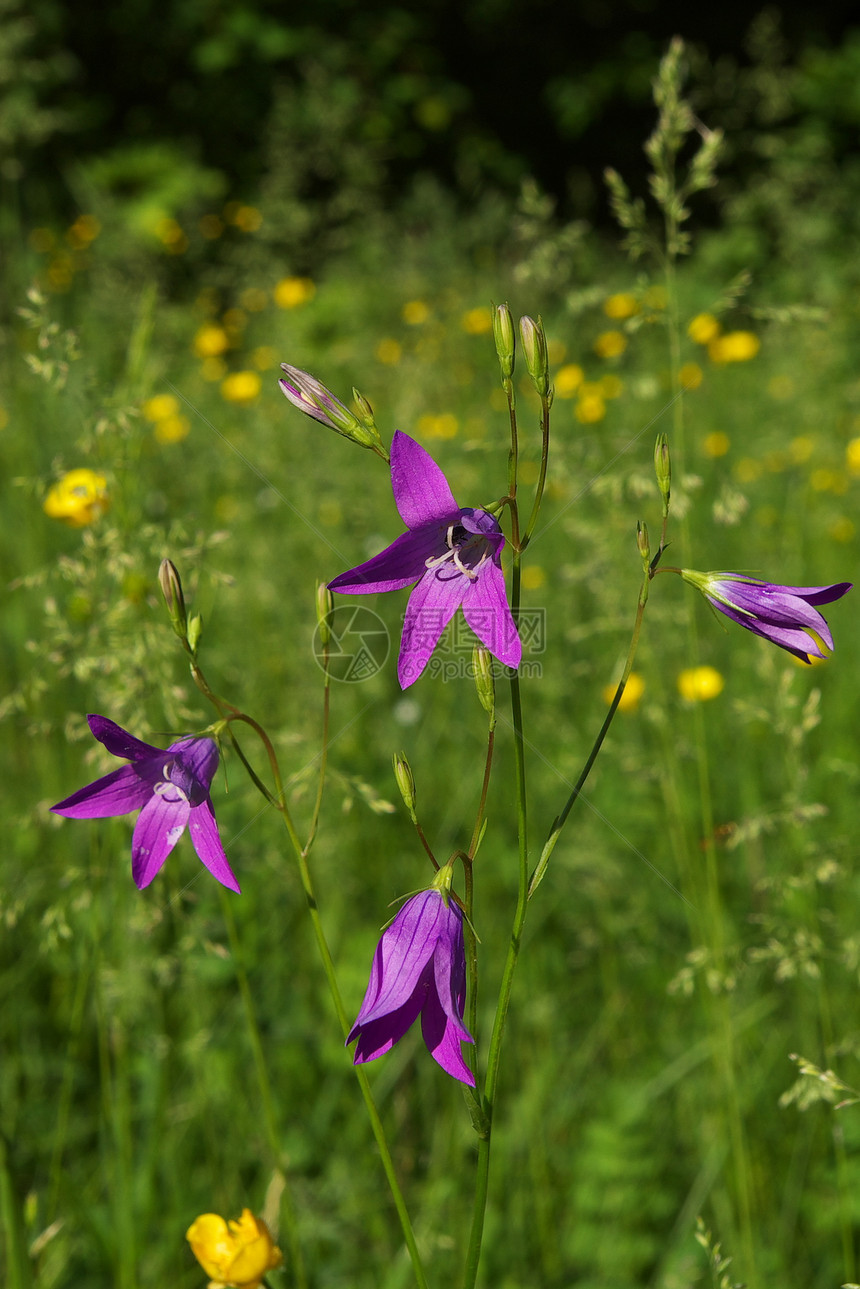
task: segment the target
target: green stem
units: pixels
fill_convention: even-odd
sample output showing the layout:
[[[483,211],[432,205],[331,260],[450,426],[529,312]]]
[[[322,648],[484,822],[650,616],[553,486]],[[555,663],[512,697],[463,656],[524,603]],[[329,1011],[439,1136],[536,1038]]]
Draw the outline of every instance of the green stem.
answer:
[[[464,1274],[464,1289],[474,1289],[479,1267],[488,1194],[492,1123],[500,1066],[501,1048],[528,904],[528,846],[525,763],[521,695],[519,677],[516,673],[511,678],[511,699],[514,736],[518,841],[518,896],[489,1048],[483,1100],[485,1127],[479,1138],[473,1216]],[[511,607],[516,622],[519,614],[521,587],[521,552],[515,547],[513,561]],[[515,504],[511,515],[516,516]]]
[[[263,1110],[267,1136],[274,1164],[284,1176],[284,1188],[281,1199],[281,1206],[294,1281],[298,1289],[306,1289],[307,1281],[298,1233],[298,1226],[289,1186],[286,1161],[282,1155],[273,1094],[267,1068],[252,994],[243,960],[238,932],[230,898],[220,883],[218,889],[222,912],[226,925],[231,954],[239,986]]]
[[[521,541],[521,550],[525,550],[530,540],[539,516],[545,486],[549,454],[550,414],[551,399],[548,394],[541,396],[541,412],[542,450],[539,475],[532,510]]]
[[[529,899],[533,896],[545,874],[548,863],[566,821],[587,780],[617,711],[632,669],[638,646],[645,607],[649,594],[650,574],[646,571],[640,590],[632,636],[622,674],[606,716],[589,755],[575,784],[561,812],[554,822],[529,885],[528,895]]]

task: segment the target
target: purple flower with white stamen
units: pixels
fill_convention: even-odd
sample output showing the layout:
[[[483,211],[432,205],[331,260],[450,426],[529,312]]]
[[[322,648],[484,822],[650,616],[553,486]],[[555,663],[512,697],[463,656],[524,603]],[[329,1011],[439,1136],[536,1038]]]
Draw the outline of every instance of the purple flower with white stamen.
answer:
[[[385,1054],[403,1037],[420,1014],[423,1038],[432,1057],[450,1076],[474,1087],[474,1076],[462,1058],[460,1042],[475,1042],[463,1022],[466,987],[463,914],[447,893],[435,887],[411,897],[384,932],[375,951],[366,995],[346,1042],[358,1039],[353,1063],[360,1064]]]
[[[409,686],[421,675],[445,627],[461,605],[470,629],[493,655],[506,666],[519,667],[522,647],[507,600],[500,556],[505,540],[496,518],[485,510],[459,507],[440,468],[417,442],[398,430],[391,444],[391,478],[395,504],[408,529],[380,554],[329,582],[329,589],[354,595],[399,590],[417,582],[407,605],[397,672],[402,689]]]
[[[210,799],[210,786],[218,764],[218,749],[212,738],[190,737],[177,741],[164,750],[142,742],[105,717],[91,714],[87,719],[92,733],[113,755],[127,759],[131,762],[82,788],[51,808],[54,813],[73,818],[106,818],[140,810],[132,841],[132,877],[140,890],[150,885],[187,826],[198,857],[221,884],[239,893],[240,887],[226,859]]]
[[[835,648],[827,621],[815,606],[832,602],[840,598],[853,586],[849,582],[817,587],[796,587],[769,583],[739,574],[720,572],[704,574],[682,568],[681,576],[701,591],[713,607],[749,631],[770,641],[807,663],[814,657],[824,659]]]

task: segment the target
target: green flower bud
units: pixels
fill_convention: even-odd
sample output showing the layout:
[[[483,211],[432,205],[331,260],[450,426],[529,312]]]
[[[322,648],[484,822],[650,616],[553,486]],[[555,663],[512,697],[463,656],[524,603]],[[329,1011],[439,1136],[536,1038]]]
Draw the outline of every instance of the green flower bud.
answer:
[[[415,807],[416,799],[416,791],[414,778],[405,753],[402,752],[393,756],[393,766],[395,777],[401,796],[413,822],[417,823]]]
[[[334,607],[333,596],[325,583],[318,583],[316,590],[316,608],[319,636],[320,642],[324,649],[331,641],[331,616]]]
[[[654,457],[655,471],[658,485],[663,501],[663,513],[665,517],[668,513],[671,485],[671,465],[667,435],[663,433],[657,437]]]
[[[651,556],[649,536],[647,526],[644,522],[637,521],[637,546],[646,571],[649,569]]]
[[[164,559],[159,567],[158,580],[174,630],[180,638],[185,639],[187,632],[187,614],[181,582],[178,572],[173,563],[169,559]]]
[[[495,728],[495,687],[490,653],[484,646],[474,646],[472,658],[473,670],[479,700],[490,719],[490,727]]]
[[[353,387],[353,398],[359,414],[359,418],[366,428],[371,429],[375,429],[375,421],[372,407],[368,400],[361,394],[359,390]]]
[[[503,378],[508,380],[511,376],[514,366],[515,344],[515,336],[511,312],[508,304],[495,307],[493,315],[493,330],[495,345]]]
[[[536,389],[541,396],[546,396],[549,390],[549,370],[546,338],[542,322],[540,318],[535,322],[530,316],[525,316],[520,319],[520,331],[525,362]]]
[[[187,642],[192,654],[196,654],[202,633],[203,625],[202,617],[198,614],[194,614],[188,621]]]

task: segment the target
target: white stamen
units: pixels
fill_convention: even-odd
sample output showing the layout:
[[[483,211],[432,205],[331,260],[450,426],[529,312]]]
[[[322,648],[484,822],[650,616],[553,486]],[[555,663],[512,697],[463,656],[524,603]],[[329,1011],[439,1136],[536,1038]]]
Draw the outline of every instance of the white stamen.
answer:
[[[460,547],[454,545],[453,534],[455,525],[451,524],[447,529],[446,540],[448,549],[437,557],[431,557],[425,560],[425,566],[428,570],[439,568],[448,561],[452,561],[456,569],[470,580],[476,580],[482,567],[491,555],[489,544],[485,542],[485,548],[476,565],[472,568],[465,566],[460,556]],[[480,534],[472,534],[463,545],[468,546],[473,544],[474,540]]]

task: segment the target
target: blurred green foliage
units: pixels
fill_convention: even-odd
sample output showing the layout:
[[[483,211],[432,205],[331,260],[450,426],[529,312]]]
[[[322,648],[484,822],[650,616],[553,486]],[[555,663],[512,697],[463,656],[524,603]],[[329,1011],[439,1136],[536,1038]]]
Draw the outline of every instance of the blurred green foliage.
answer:
[[[365,52],[352,30],[325,49],[280,41],[266,10],[171,10],[160,40],[162,73],[192,42],[202,78],[301,55],[304,80],[218,107],[241,122],[259,102],[260,186],[246,190],[191,137],[131,138],[65,169],[76,210],[3,208],[15,252],[4,265],[8,313],[2,329],[3,603],[0,642],[4,847],[0,870],[0,1264],[9,1287],[200,1285],[182,1235],[197,1212],[261,1210],[272,1171],[232,950],[217,893],[184,842],[144,896],[130,883],[128,820],[73,824],[50,815],[48,805],[107,768],[82,719],[96,709],[154,740],[207,722],[158,600],[157,563],[171,556],[204,623],[203,664],[216,687],[266,723],[282,756],[297,817],[310,817],[322,698],[312,647],[315,585],[379,549],[399,530],[384,466],[290,410],[275,385],[281,359],[309,369],[343,398],[358,384],[382,427],[412,432],[434,453],[464,504],[490,501],[505,489],[507,434],[488,327],[491,299],[545,319],[556,388],[550,492],[529,557],[526,604],[546,611],[547,647],[525,692],[535,848],[586,757],[625,653],[638,585],[635,520],[660,527],[650,454],[658,430],[675,437],[673,560],[810,584],[855,576],[860,465],[860,384],[857,379],[856,172],[839,151],[850,116],[854,42],[786,63],[773,26],[761,25],[749,68],[699,61],[695,109],[710,129],[725,124],[730,155],[676,282],[684,398],[673,405],[666,281],[649,261],[635,264],[532,181],[512,200],[479,177],[508,174],[508,149],[478,133],[460,135],[461,192],[419,167],[466,108],[432,67],[404,83],[387,75],[408,35],[392,16],[389,47]],[[793,1052],[828,1090],[857,1084],[858,883],[852,872],[857,781],[856,595],[831,608],[836,658],[811,670],[688,604],[680,582],[656,580],[637,669],[646,685],[638,708],[621,714],[531,912],[510,1021],[496,1135],[484,1284],[686,1289],[704,1275],[823,1288],[855,1278],[860,1121],[857,1108],[794,1092]],[[283,835],[231,760],[216,787],[219,821],[245,892],[234,906],[273,1089],[300,1235],[313,1285],[406,1286],[410,1276],[314,952]],[[391,777],[391,752],[407,749],[428,834],[442,855],[468,837],[483,773],[484,719],[469,681],[425,681],[401,695],[391,662],[367,683],[335,688],[329,800],[314,858],[321,907],[349,1005],[357,1008],[387,903],[423,881],[423,860]],[[372,1073],[434,1283],[457,1275],[474,1145],[461,1098],[410,1035]],[[512,749],[503,725],[480,865],[481,1025],[486,1033],[510,921],[516,846],[509,796]],[[104,476],[112,508],[92,527],[65,528],[41,511],[47,488],[78,466]],[[686,329],[700,315],[756,341],[731,363]],[[693,664],[714,667],[726,685],[709,703],[684,703],[676,679]],[[537,407],[519,386],[524,479],[538,462]],[[417,171],[390,202],[393,159],[412,133]],[[405,600],[395,594],[374,603],[396,640]],[[47,59],[62,18],[25,33]],[[107,28],[151,18],[144,5],[113,11]]]

